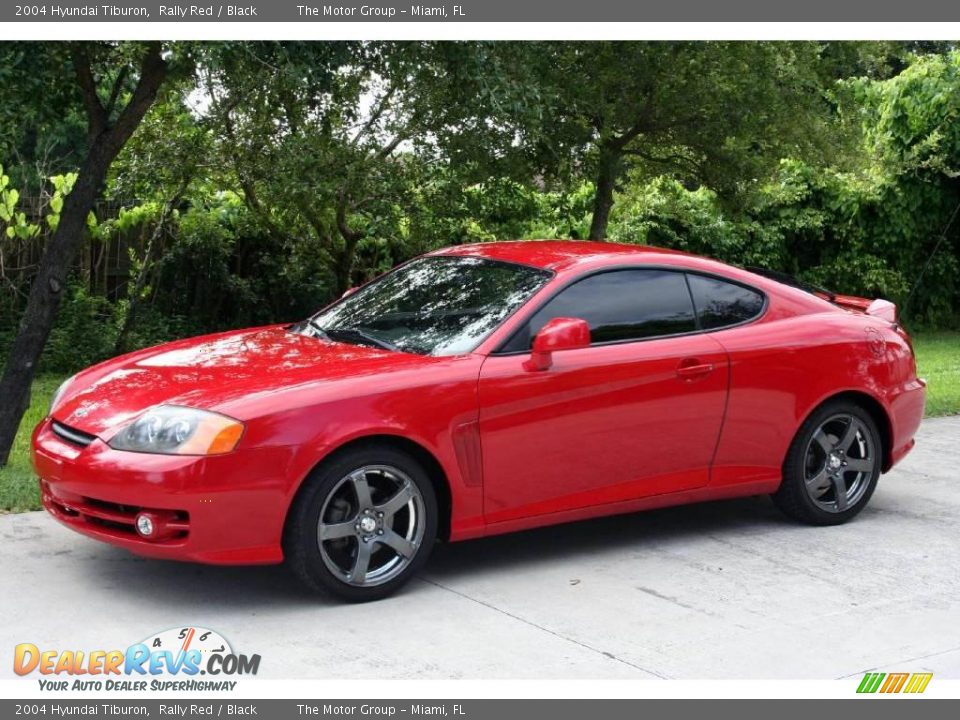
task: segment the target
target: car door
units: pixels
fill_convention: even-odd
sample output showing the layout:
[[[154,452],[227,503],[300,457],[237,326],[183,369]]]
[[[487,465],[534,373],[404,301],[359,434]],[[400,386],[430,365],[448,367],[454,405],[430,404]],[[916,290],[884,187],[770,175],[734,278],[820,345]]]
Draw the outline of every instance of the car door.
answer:
[[[652,268],[609,270],[587,276],[562,289],[529,318],[499,352],[485,359],[479,378],[480,426],[484,475],[484,514],[488,524],[701,487],[708,483],[709,467],[722,424],[729,368],[725,351],[713,338],[698,331],[688,284],[682,272]],[[530,340],[547,321],[557,317],[577,317],[586,320],[591,330],[591,346],[553,353],[551,368],[541,371],[528,369]]]
[[[730,382],[723,429],[711,469],[711,486],[719,488],[725,486],[779,481],[784,456],[796,429],[799,391],[802,386],[809,385],[804,371],[816,374],[818,362],[823,362],[823,353],[804,353],[795,333],[796,324],[758,321],[764,316],[768,304],[765,295],[759,290],[729,279],[691,273],[688,278],[701,326],[725,348],[730,362]]]

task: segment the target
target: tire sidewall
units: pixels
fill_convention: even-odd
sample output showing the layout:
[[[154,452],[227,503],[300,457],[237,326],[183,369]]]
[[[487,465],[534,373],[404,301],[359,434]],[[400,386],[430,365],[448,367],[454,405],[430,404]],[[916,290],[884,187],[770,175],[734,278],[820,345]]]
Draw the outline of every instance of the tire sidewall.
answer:
[[[876,423],[870,414],[858,405],[842,401],[826,403],[817,410],[804,422],[791,447],[784,470],[784,484],[790,486],[782,490],[789,490],[796,502],[800,504],[807,521],[818,525],[835,525],[848,521],[860,513],[869,502],[876,488],[881,472],[883,446]],[[806,450],[816,430],[830,417],[839,414],[847,414],[855,417],[863,424],[870,436],[869,441],[875,456],[875,463],[865,491],[857,503],[838,513],[829,512],[817,506],[807,492],[805,485],[805,460]]]
[[[428,475],[420,464],[408,454],[391,447],[372,444],[346,450],[328,459],[309,476],[294,501],[290,530],[284,539],[285,553],[297,574],[313,588],[325,591],[351,602],[363,602],[380,599],[392,594],[409,581],[427,561],[436,538],[438,523],[438,509],[435,490]],[[423,538],[415,556],[398,576],[383,584],[370,587],[351,586],[335,575],[324,563],[317,540],[317,529],[321,511],[328,496],[349,473],[364,465],[385,465],[394,467],[406,474],[417,487],[423,500],[425,524]]]

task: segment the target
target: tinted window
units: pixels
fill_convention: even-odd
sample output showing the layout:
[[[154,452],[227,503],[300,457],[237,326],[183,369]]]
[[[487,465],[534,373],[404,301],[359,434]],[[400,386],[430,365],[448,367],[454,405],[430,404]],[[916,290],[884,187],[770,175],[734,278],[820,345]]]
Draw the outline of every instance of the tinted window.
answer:
[[[690,274],[688,278],[696,307],[699,314],[701,327],[705,329],[714,329],[740,323],[757,316],[763,308],[764,300],[763,294],[740,285],[705,276]]]
[[[693,307],[683,273],[657,270],[618,270],[591,276],[580,281],[563,290],[534,315],[524,330],[512,339],[505,350],[512,351],[529,349],[533,337],[546,322],[557,317],[573,317],[585,319],[590,326],[592,343],[600,343],[627,340],[689,332],[696,329]]]

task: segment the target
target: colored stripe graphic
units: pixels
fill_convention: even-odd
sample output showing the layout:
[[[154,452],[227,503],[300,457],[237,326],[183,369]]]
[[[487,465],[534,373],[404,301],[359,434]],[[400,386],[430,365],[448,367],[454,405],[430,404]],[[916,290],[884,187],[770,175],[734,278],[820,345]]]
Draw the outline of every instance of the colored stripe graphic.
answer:
[[[910,693],[914,694],[923,693],[933,676],[933,673],[877,673],[866,673],[857,689],[857,693],[869,694],[878,692],[887,694],[904,693]]]
[[[903,692],[908,693],[923,693],[930,681],[934,673],[914,673]]]
[[[885,673],[866,673],[857,690],[857,693],[875,693],[879,687],[885,676]]]
[[[881,693],[896,693],[900,692],[909,677],[909,673],[890,673],[880,690]]]

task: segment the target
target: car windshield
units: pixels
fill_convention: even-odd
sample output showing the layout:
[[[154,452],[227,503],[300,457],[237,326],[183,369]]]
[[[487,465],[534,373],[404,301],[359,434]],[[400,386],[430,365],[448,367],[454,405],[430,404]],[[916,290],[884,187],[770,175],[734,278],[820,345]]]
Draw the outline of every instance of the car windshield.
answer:
[[[550,272],[529,266],[474,257],[454,256],[434,256],[415,260],[374,281],[315,316],[294,327],[296,331],[332,340],[373,346],[391,350],[438,356],[456,355],[470,352],[507,317],[527,301],[551,276]]]

